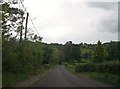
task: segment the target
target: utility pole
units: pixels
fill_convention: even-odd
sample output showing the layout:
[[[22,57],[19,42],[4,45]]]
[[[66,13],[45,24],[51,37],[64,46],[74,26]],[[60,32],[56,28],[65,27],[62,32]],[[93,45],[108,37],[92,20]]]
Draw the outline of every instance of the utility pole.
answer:
[[[27,29],[28,19],[29,13],[27,13],[26,21],[25,30],[25,41],[27,38]]]

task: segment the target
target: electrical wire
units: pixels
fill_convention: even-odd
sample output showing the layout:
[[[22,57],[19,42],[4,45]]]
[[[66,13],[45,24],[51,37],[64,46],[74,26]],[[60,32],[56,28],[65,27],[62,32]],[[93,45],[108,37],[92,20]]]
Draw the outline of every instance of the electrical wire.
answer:
[[[37,35],[39,35],[40,37],[40,35],[37,29],[36,28],[36,27],[33,21],[30,16],[29,14],[29,18],[34,28],[37,33]],[[24,5],[22,1],[20,0],[21,3],[23,8],[24,8],[25,12],[28,13],[27,10]]]

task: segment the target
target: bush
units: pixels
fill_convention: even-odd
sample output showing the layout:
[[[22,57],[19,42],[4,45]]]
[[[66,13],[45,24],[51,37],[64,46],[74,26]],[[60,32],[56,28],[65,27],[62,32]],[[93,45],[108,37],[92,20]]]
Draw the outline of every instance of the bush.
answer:
[[[76,72],[88,72],[95,71],[95,64],[91,63],[82,63],[78,65],[77,65],[75,69]]]
[[[48,64],[44,64],[43,67],[45,70],[49,69],[50,67],[50,65]]]
[[[105,63],[101,63],[96,65],[96,71],[99,72],[105,72],[110,73],[119,74],[120,72],[120,62],[109,62]]]
[[[68,66],[68,63],[64,62],[62,64],[66,66]]]
[[[75,71],[78,72],[102,72],[100,73],[104,72],[108,73],[119,74],[120,72],[120,62],[107,62],[105,63],[98,63],[100,64],[94,63],[82,63],[76,66]]]

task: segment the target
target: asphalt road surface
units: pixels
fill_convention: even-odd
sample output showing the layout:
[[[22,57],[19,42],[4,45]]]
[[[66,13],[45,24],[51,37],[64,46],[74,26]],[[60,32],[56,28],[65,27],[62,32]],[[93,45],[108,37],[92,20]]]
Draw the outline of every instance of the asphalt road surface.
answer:
[[[111,85],[105,84],[101,82],[94,80],[88,78],[83,76],[78,76],[74,75],[67,71],[66,71],[62,65],[58,65],[56,66],[52,69],[46,74],[38,80],[31,85],[31,87],[112,87]]]

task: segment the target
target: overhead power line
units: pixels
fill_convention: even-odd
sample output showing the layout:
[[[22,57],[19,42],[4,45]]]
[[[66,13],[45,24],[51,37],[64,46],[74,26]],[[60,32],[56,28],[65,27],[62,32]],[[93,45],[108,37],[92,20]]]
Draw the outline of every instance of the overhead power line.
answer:
[[[35,29],[38,35],[40,36],[38,31],[35,26],[30,16],[29,16],[31,23],[32,21],[33,26]]]
[[[29,18],[34,28],[37,33],[37,35],[39,35],[40,37],[40,35],[37,29],[36,28],[36,27],[33,21],[30,16],[29,14]],[[20,0],[20,2],[26,13],[28,13],[27,10],[24,5],[22,1]]]

